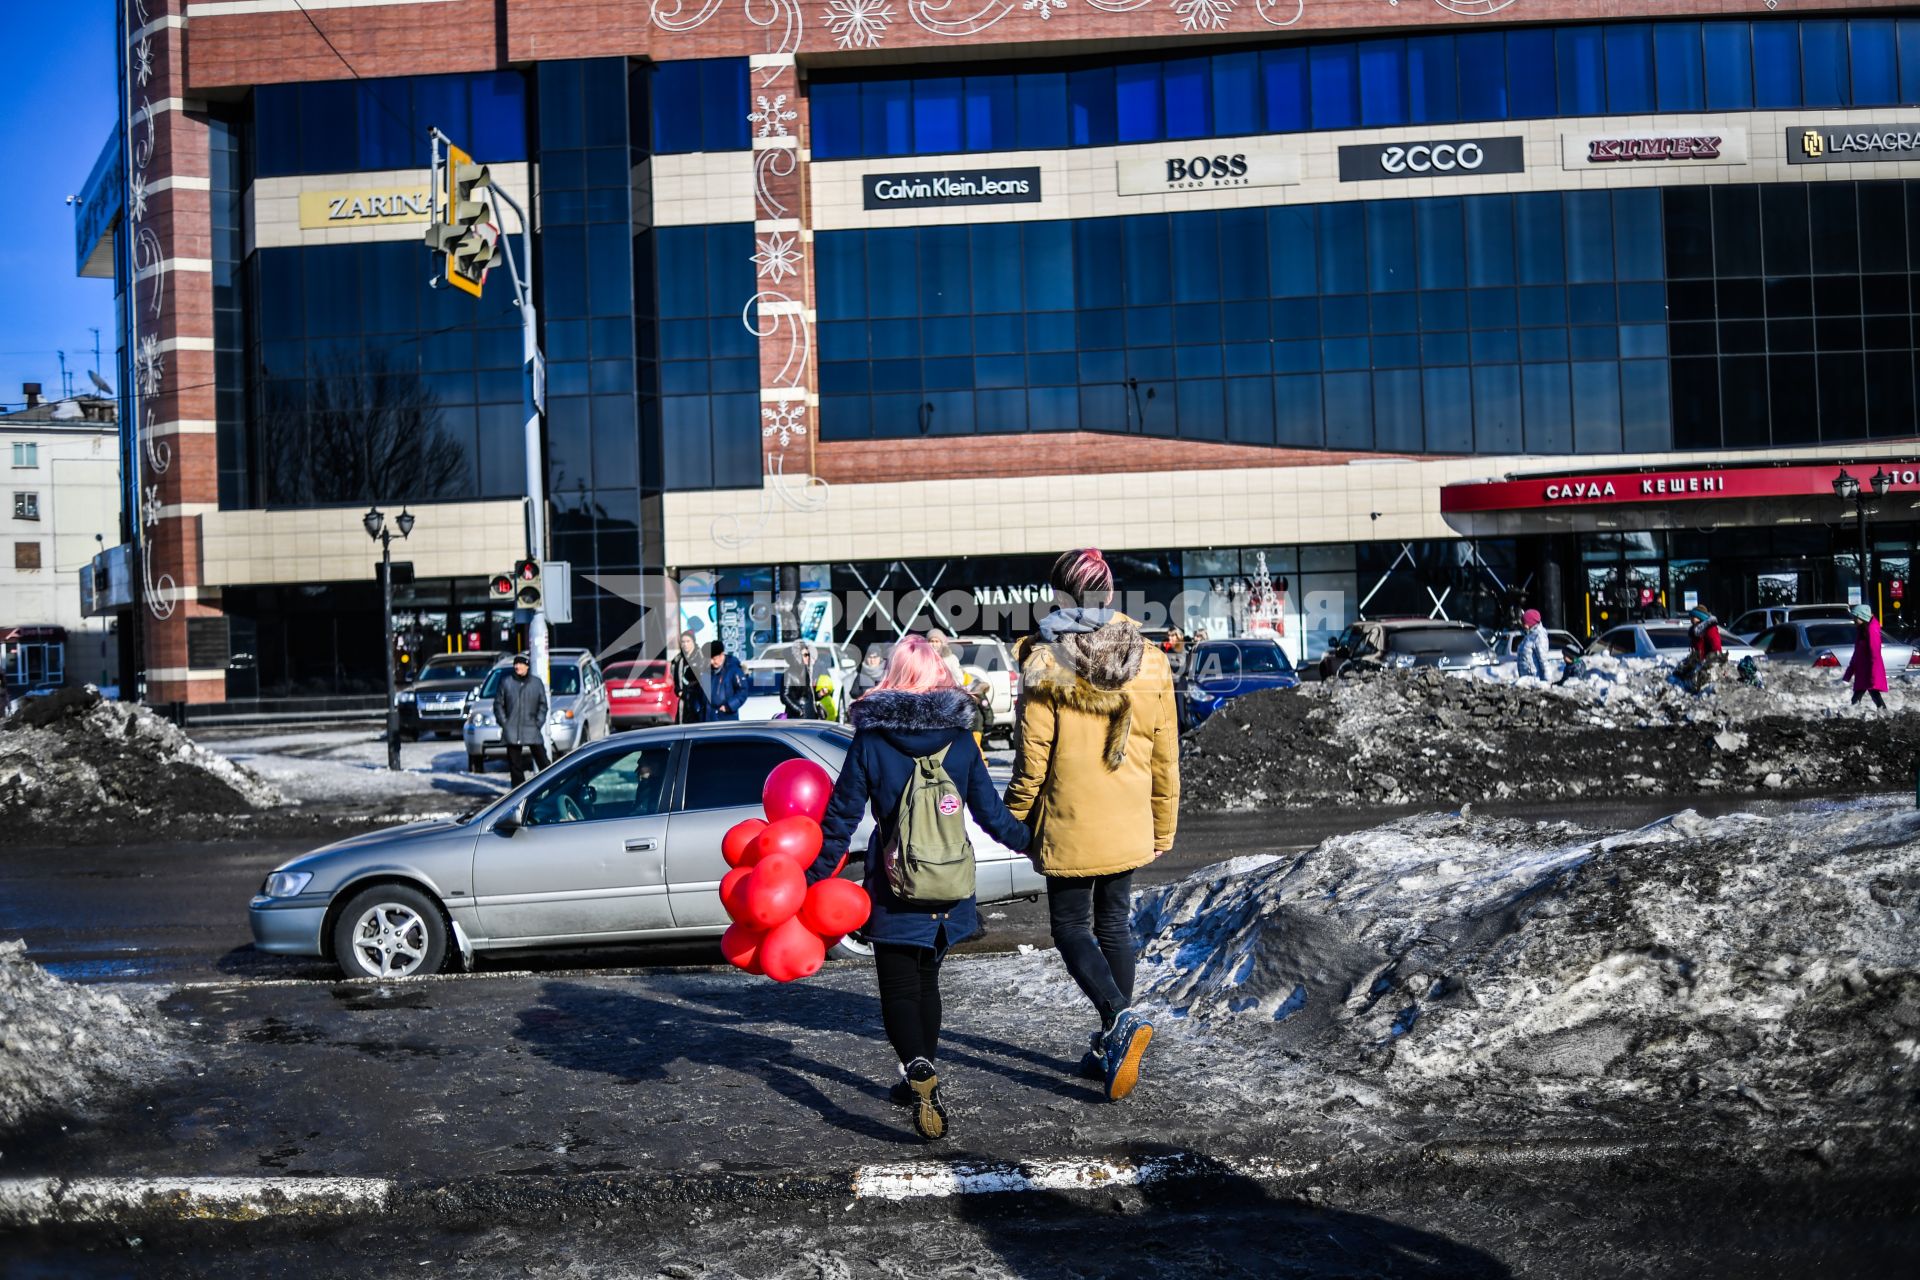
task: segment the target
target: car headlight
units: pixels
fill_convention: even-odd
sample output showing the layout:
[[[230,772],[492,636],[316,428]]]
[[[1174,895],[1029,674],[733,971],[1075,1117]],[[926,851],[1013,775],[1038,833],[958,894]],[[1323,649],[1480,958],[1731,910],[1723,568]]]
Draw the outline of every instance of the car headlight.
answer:
[[[416,696],[414,691],[400,691],[395,698],[398,703],[411,703],[415,701]]]
[[[283,898],[295,896],[302,892],[312,879],[312,873],[280,871],[270,874],[264,882],[262,892],[266,897]]]
[[[1209,696],[1205,690],[1197,686],[1190,686],[1186,692],[1189,699],[1197,701],[1203,700]]]
[[[550,723],[557,726],[563,725],[574,718],[574,711],[570,709],[558,709],[553,711],[550,716]]]
[[[1409,668],[1415,665],[1416,660],[1415,655],[1408,653],[1394,655],[1391,661],[1392,666],[1398,668]]]

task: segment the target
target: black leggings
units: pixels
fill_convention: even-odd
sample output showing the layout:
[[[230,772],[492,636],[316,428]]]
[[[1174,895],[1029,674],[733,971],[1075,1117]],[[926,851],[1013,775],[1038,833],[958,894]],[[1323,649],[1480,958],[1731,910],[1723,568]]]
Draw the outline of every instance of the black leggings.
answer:
[[[942,952],[936,948],[874,942],[875,961],[883,1024],[888,1039],[903,1065],[918,1057],[934,1060],[941,1025],[942,1009],[938,983]]]
[[[1876,689],[1865,689],[1855,691],[1852,700],[1852,704],[1857,705],[1861,700],[1863,696],[1871,696],[1876,707],[1885,710],[1885,703],[1881,692]]]
[[[1103,1029],[1111,1027],[1118,1013],[1131,1004],[1135,973],[1135,949],[1130,923],[1131,895],[1131,871],[1102,877],[1047,877],[1049,917],[1054,942],[1070,974],[1099,1011]]]

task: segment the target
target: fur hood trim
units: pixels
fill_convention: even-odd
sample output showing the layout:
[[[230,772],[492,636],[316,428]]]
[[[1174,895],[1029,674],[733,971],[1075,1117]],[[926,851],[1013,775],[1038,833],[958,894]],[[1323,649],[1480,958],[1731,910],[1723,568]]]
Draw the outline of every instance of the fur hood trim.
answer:
[[[1106,719],[1105,762],[1108,771],[1117,770],[1122,763],[1132,721],[1132,700],[1123,687],[1139,673],[1146,643],[1134,622],[1120,614],[1090,633],[1070,633],[1051,643],[1034,636],[1022,640],[1018,652],[1022,678],[1021,694],[1063,709]]]
[[[851,704],[849,715],[854,728],[905,732],[925,732],[947,730],[970,730],[974,724],[976,703],[964,690],[953,688],[921,693],[875,689]]]

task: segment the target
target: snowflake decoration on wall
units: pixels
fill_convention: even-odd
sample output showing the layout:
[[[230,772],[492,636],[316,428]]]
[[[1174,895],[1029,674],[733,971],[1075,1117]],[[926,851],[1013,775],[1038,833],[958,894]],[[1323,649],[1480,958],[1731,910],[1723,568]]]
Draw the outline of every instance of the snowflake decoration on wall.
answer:
[[[138,86],[144,88],[151,79],[154,65],[153,51],[150,38],[144,36],[136,46],[133,54],[135,77]]]
[[[807,435],[807,427],[802,420],[808,407],[803,403],[795,404],[786,400],[780,400],[775,405],[763,406],[762,413],[765,424],[763,428],[763,438],[778,434],[778,445],[784,449],[789,445],[792,437]]]
[[[759,276],[771,278],[777,285],[786,275],[799,275],[799,249],[797,237],[784,235],[776,232],[759,241],[753,259],[757,266]]]
[[[748,120],[757,126],[758,137],[788,136],[787,122],[797,120],[797,111],[788,107],[788,94],[777,94],[770,102],[766,94],[756,95],[757,109],[749,113]]]
[[[138,222],[144,219],[147,209],[148,187],[144,172],[133,175],[127,195],[131,221]]]
[[[1237,0],[1174,0],[1173,9],[1180,18],[1183,27],[1191,31],[1219,31],[1227,28]]]
[[[140,337],[137,356],[137,381],[142,395],[153,395],[159,392],[164,377],[164,355],[160,352],[158,338],[150,333]]]
[[[146,528],[156,527],[161,517],[162,503],[158,484],[146,487],[143,508],[143,523]]]
[[[1065,0],[1024,0],[1022,7],[1023,11],[1038,11],[1038,15],[1043,21],[1049,19],[1055,10],[1064,10],[1066,6]]]
[[[830,0],[821,18],[841,48],[877,48],[895,16],[890,0]]]

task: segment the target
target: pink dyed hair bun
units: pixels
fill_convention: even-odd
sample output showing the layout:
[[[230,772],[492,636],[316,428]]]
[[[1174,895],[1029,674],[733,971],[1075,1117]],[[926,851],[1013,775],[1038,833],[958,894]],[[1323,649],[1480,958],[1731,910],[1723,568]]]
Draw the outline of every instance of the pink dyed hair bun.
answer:
[[[1056,559],[1049,576],[1049,583],[1057,595],[1067,597],[1071,604],[1084,607],[1103,607],[1111,602],[1115,588],[1114,571],[1097,548],[1085,548],[1066,552]]]

